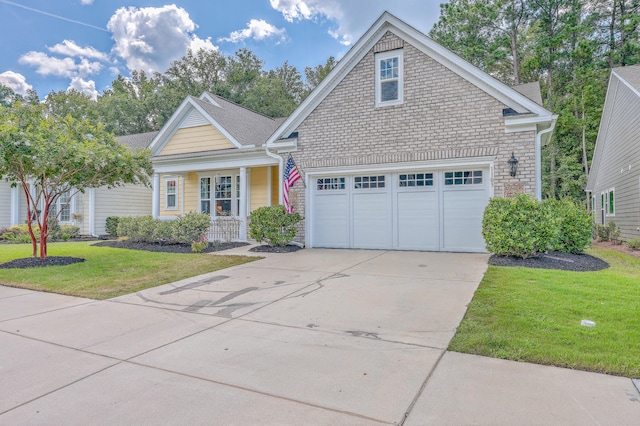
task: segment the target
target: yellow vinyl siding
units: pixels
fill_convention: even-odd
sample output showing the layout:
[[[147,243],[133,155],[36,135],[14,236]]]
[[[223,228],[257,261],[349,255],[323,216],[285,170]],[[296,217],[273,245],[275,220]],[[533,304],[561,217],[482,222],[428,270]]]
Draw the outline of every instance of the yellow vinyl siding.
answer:
[[[200,210],[198,204],[200,187],[199,186],[199,178],[197,173],[191,172],[188,176],[184,186],[184,194],[185,214],[191,212],[196,212]]]
[[[267,205],[267,198],[268,194],[267,187],[268,182],[267,167],[251,168],[250,191],[250,212],[256,209]]]
[[[236,147],[230,141],[211,125],[201,126],[179,129],[162,149],[158,155],[166,155],[179,154],[217,150],[228,149]]]
[[[272,199],[272,205],[277,205],[279,202],[279,168],[276,166],[272,166],[272,189],[271,193]]]

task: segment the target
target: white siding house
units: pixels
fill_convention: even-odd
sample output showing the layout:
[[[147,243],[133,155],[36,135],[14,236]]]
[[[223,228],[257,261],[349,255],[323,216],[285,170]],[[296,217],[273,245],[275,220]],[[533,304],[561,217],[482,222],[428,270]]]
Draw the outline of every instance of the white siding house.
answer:
[[[591,200],[595,223],[604,225],[614,221],[620,229],[622,239],[626,240],[640,238],[640,65],[616,68],[611,73],[592,163],[587,184],[587,193]]]

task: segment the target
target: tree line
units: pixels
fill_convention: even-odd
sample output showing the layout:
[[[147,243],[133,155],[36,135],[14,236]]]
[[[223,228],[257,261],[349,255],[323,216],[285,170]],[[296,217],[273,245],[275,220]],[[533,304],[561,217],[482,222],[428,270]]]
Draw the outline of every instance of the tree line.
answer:
[[[537,81],[541,84],[544,106],[559,116],[552,140],[543,149],[543,192],[545,197],[554,198],[570,197],[584,201],[584,189],[595,144],[611,68],[640,64],[640,0],[451,0],[441,6],[441,16],[430,32],[430,37],[504,83],[511,85]]]
[[[540,81],[545,107],[559,116],[552,140],[543,149],[543,195],[550,198],[570,197],[584,201],[584,190],[597,135],[610,69],[640,63],[640,0],[451,0],[441,5],[441,16],[429,33],[430,37],[494,77],[509,85]],[[304,69],[304,81],[301,73],[287,62],[271,70],[264,70],[264,62],[248,49],[240,49],[233,55],[225,56],[213,50],[190,51],[162,73],[132,72],[130,78],[119,75],[95,102],[84,94],[74,90],[49,93],[44,100],[47,113],[60,117],[69,116],[102,125],[116,136],[160,130],[187,95],[198,96],[206,91],[215,94],[270,117],[287,117],[336,65],[332,56],[324,64]],[[21,97],[0,84],[0,104],[9,105],[18,100],[34,103],[40,102],[35,91]]]
[[[246,49],[240,49],[234,55],[224,56],[218,51],[210,50],[188,51],[186,55],[171,64],[166,71],[150,75],[142,71],[133,71],[130,77],[119,75],[95,101],[88,95],[73,89],[60,91],[53,91],[46,95],[43,101],[47,113],[57,117],[71,116],[79,120],[88,120],[94,124],[102,123],[105,129],[117,136],[133,134],[159,130],[168,120],[187,95],[199,96],[205,91],[222,97],[270,117],[287,117],[331,70],[336,64],[334,57],[330,57],[325,64],[304,69],[304,81],[301,73],[287,62],[271,70],[264,70],[264,62],[252,52]],[[9,106],[18,101],[25,103],[41,103],[38,94],[33,90],[23,96],[17,94],[7,87],[0,84],[0,106]]]

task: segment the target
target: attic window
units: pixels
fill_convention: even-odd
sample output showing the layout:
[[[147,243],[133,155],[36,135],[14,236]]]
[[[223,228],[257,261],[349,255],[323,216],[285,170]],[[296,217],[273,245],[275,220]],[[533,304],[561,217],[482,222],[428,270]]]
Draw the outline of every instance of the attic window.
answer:
[[[401,50],[390,51],[376,54],[375,57],[376,64],[375,69],[376,74],[375,78],[376,88],[376,106],[379,107],[391,105],[397,105],[403,103],[403,51]]]
[[[518,116],[520,113],[511,108],[504,108],[503,111],[503,117]]]

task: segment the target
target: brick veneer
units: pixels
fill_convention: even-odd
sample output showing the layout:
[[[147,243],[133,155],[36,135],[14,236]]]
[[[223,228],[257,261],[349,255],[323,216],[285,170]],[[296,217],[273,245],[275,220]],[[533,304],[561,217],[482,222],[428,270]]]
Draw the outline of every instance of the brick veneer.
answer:
[[[307,118],[298,128],[298,145],[294,157],[303,175],[306,168],[345,167],[361,165],[419,161],[491,156],[496,156],[493,181],[494,196],[503,197],[505,183],[523,182],[525,192],[535,195],[535,131],[505,133],[505,125],[502,113],[505,105],[437,62],[391,32],[387,32],[381,39]],[[401,105],[375,108],[374,52],[403,46],[404,56],[404,101]],[[297,192],[295,209],[304,215],[305,194],[303,185],[297,184],[292,190]],[[518,176],[514,178],[509,175],[508,160],[513,152],[520,162]],[[299,238],[304,239],[304,230],[302,225]]]

